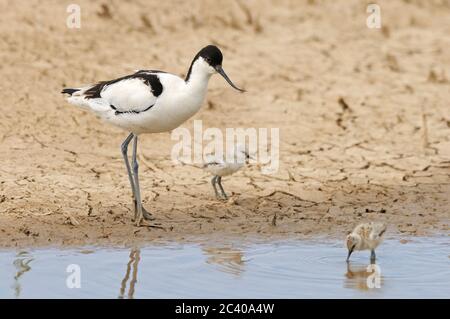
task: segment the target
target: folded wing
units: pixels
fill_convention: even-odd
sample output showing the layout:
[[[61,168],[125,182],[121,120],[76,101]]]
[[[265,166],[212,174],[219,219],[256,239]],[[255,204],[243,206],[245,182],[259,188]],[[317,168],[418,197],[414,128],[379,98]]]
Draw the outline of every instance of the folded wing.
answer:
[[[94,85],[76,89],[64,89],[63,92],[70,95],[67,101],[80,106],[87,107],[99,112],[113,110],[117,115],[123,113],[138,113],[147,111],[152,108],[163,91],[163,87],[156,72],[150,71],[138,71],[136,73],[113,80],[100,82]]]

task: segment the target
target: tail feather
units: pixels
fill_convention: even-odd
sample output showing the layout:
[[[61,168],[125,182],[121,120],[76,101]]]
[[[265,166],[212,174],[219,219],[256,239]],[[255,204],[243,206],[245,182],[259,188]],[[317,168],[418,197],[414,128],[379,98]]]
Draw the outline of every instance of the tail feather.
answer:
[[[85,95],[86,90],[90,88],[90,86],[85,87],[77,88],[67,88],[63,89],[61,93],[68,94],[67,101],[72,104],[80,107],[84,109],[90,110],[99,113],[103,113],[107,111],[111,111],[112,109],[107,101],[100,98],[87,99]]]
[[[67,94],[71,95],[76,92],[80,91],[80,89],[66,88],[62,90],[61,93],[63,94]]]

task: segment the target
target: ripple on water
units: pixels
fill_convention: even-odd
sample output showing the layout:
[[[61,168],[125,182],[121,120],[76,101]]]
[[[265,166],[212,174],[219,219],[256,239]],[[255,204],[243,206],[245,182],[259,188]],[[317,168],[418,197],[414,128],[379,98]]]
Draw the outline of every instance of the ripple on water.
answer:
[[[366,271],[369,264],[369,252],[359,252],[354,254],[349,265],[345,261],[347,252],[342,242],[310,241],[291,241],[257,244],[221,243],[177,244],[150,246],[139,249],[115,249],[85,248],[73,250],[37,250],[13,252],[9,251],[0,252],[0,297],[94,297],[127,298],[141,297],[152,298],[195,298],[199,297],[248,298],[276,298],[317,297],[321,298],[410,297],[428,298],[450,296],[450,273],[449,238],[430,238],[423,240],[412,240],[403,245],[397,240],[388,240],[377,249],[377,265],[380,271],[380,289],[370,289],[366,281],[374,273]],[[64,284],[67,277],[66,266],[73,263],[81,266],[83,289],[67,289]]]

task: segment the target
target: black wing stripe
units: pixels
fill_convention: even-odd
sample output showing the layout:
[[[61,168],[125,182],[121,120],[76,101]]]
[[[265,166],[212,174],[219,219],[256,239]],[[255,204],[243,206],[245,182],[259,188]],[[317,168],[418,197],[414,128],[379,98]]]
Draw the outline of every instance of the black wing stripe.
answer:
[[[76,92],[80,91],[80,89],[64,88],[66,89],[63,89],[61,93],[63,94],[67,94],[71,95]]]
[[[149,72],[149,71],[142,70],[133,74],[122,77],[109,81],[102,81],[93,86],[84,92],[85,99],[101,98],[101,93],[105,87],[124,80],[137,78],[143,80],[144,83],[150,87],[152,92],[155,97],[157,97],[163,92],[163,87],[157,75]],[[162,71],[158,73],[163,73]]]
[[[203,168],[207,168],[211,166],[217,166],[222,164],[220,163],[215,161],[213,162],[205,163],[203,166]]]
[[[115,115],[126,114],[137,114],[148,111],[149,110],[155,105],[153,104],[143,110],[138,110],[140,111],[135,110],[125,111],[118,111],[116,107],[114,105],[110,105],[110,106],[114,111],[115,109]]]

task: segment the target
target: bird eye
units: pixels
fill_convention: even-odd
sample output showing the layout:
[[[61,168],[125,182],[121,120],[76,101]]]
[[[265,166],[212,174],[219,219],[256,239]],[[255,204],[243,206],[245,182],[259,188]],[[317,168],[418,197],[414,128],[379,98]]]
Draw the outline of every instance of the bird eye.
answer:
[[[208,64],[211,64],[211,59],[208,57],[206,57],[205,60]]]

